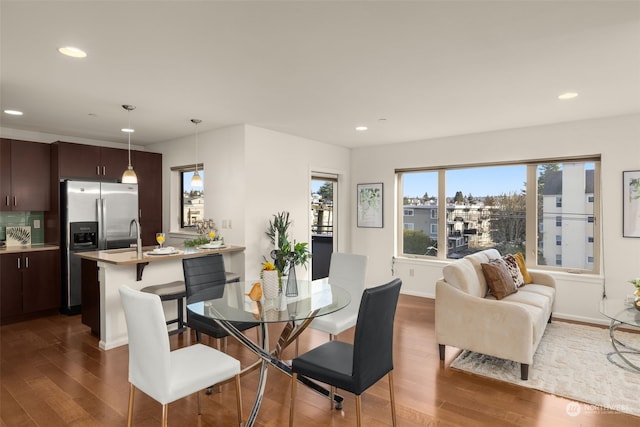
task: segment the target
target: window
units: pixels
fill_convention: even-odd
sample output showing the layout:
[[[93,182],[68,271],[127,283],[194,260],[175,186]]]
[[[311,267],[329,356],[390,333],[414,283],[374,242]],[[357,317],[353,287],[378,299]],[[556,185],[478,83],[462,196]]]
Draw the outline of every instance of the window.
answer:
[[[402,177],[407,189],[419,189],[419,193],[404,192],[402,211],[403,224],[411,223],[415,226],[410,229],[405,226],[402,233],[402,252],[408,254],[433,256],[437,254],[437,241],[432,237],[437,236],[437,207],[438,181],[438,172],[425,171],[407,174]]]
[[[181,229],[190,229],[194,227],[196,222],[204,220],[204,178],[205,176],[204,165],[199,163],[197,172],[200,177],[203,184],[200,188],[192,186],[192,180],[196,172],[195,165],[180,166],[171,168],[171,171],[178,174],[178,193],[180,196],[180,203],[179,210],[180,214],[179,223]]]
[[[556,196],[556,207],[558,208],[562,207],[562,197],[560,196]]]
[[[404,213],[408,201],[412,201],[415,228],[411,233],[424,233],[418,237],[411,235],[411,245],[407,245],[407,229],[398,239],[398,251],[401,256],[446,258],[453,259],[488,248],[497,248],[502,254],[522,252],[529,267],[567,269],[598,273],[599,233],[594,224],[599,208],[599,176],[600,158],[594,157],[567,161],[554,160],[508,164],[444,168],[426,168],[422,170],[397,170],[399,190],[403,197],[404,206],[398,206],[398,213]]]
[[[414,224],[412,223],[405,223],[404,225],[404,229],[409,230],[414,230]]]

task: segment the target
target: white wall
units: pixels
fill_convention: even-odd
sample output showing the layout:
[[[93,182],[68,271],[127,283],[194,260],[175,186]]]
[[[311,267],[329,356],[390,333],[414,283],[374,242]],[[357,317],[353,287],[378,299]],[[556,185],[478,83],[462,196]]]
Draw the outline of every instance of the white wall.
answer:
[[[608,298],[622,298],[634,290],[627,281],[640,275],[640,238],[622,238],[622,170],[640,170],[640,114],[632,115],[442,138],[406,143],[361,148],[352,150],[351,197],[355,198],[356,183],[384,182],[384,229],[352,228],[351,239],[353,252],[367,253],[369,257],[368,282],[382,283],[393,277],[391,268],[395,267],[395,276],[403,279],[403,293],[432,297],[435,293],[435,282],[442,272],[443,261],[394,260],[396,239],[395,202],[398,196],[395,185],[395,168],[458,165],[600,154],[602,171],[602,199],[603,275],[554,274],[559,288],[555,314],[567,318],[603,323],[607,321],[597,311],[605,283]]]
[[[293,222],[291,232],[294,240],[311,242],[310,231],[310,171],[335,173],[339,175],[339,185],[347,188],[350,153],[348,149],[248,125],[239,125],[199,134],[199,162],[205,163],[205,217],[214,219],[226,243],[245,246],[245,279],[258,278],[263,257],[268,256],[272,248],[265,232],[272,215],[280,211],[289,211]],[[170,210],[178,211],[177,198],[175,193],[178,183],[171,180],[170,167],[195,163],[195,138],[191,137],[155,144],[150,147],[155,151],[163,153],[163,221],[166,231],[174,230],[175,226],[169,227]],[[347,191],[339,191],[338,226],[344,233],[345,238],[340,240],[339,250],[347,250],[349,241],[349,195]],[[299,268],[297,272],[299,278],[310,276],[311,266],[307,270]],[[221,229],[222,220],[231,221],[231,228]]]

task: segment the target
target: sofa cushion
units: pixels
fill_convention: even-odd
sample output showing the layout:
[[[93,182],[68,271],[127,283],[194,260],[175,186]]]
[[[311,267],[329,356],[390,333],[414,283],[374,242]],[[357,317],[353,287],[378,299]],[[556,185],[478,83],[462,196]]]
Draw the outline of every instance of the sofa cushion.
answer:
[[[526,288],[519,288],[517,292],[511,294],[503,298],[503,301],[516,302],[523,304],[528,304],[540,308],[544,310],[550,305],[549,297],[535,292],[528,292]],[[492,295],[490,295],[485,298],[488,299],[492,299],[496,298]]]
[[[515,257],[511,254],[506,255],[501,258],[504,260],[517,288],[524,285],[524,279],[519,267],[518,263]]]
[[[482,270],[481,264],[489,262],[490,260],[502,258],[500,254],[496,249],[488,249],[471,254],[464,257],[464,260],[468,260],[473,266],[476,272],[477,279],[483,292],[481,295],[483,298],[488,292],[488,288],[487,283]]]
[[[494,295],[496,299],[501,300],[506,296],[518,291],[517,288],[509,271],[505,261],[500,258],[481,264],[484,276],[492,295]]]
[[[469,261],[465,259],[459,259],[444,267],[443,270],[443,276],[447,283],[460,290],[470,295],[483,298],[486,294],[487,288],[483,278],[483,284],[481,284],[473,264]]]
[[[517,262],[524,281],[524,284],[529,284],[533,282],[532,278],[527,269],[526,264],[524,257],[522,253],[516,253],[514,256]]]

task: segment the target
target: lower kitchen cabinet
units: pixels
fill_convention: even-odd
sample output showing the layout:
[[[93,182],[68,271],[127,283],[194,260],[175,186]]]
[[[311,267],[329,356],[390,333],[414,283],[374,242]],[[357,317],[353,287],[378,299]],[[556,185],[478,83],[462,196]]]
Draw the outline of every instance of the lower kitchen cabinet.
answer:
[[[47,250],[4,254],[0,255],[0,320],[3,324],[28,318],[40,312],[49,312],[59,309],[61,296],[60,281],[60,255],[58,250]]]

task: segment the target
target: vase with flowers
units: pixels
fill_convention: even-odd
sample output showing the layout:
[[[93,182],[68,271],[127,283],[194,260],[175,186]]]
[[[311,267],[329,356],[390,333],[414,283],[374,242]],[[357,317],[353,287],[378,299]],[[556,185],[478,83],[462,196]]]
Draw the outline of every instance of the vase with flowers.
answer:
[[[280,291],[287,284],[283,282],[283,277],[287,274],[292,274],[295,281],[295,267],[301,265],[306,268],[308,261],[311,256],[307,242],[294,242],[289,235],[289,228],[291,224],[290,216],[289,212],[284,211],[276,213],[270,221],[266,233],[273,245],[273,249],[270,254],[270,258],[273,259],[273,264],[278,272],[280,283]]]
[[[266,299],[272,299],[277,297],[279,293],[280,288],[279,281],[279,275],[273,263],[269,261],[262,263],[261,277],[263,285],[264,295]]]

